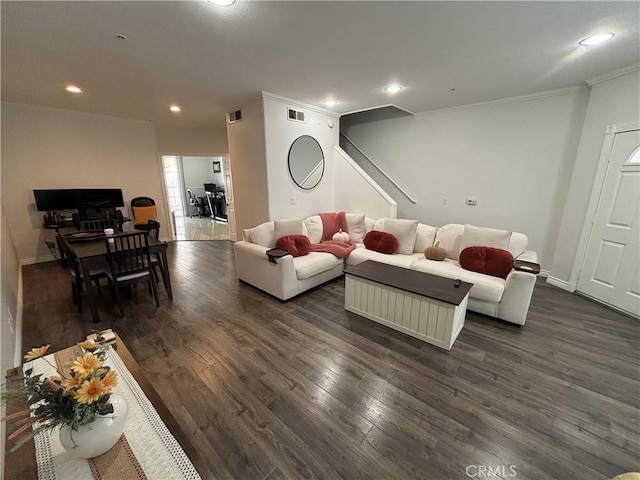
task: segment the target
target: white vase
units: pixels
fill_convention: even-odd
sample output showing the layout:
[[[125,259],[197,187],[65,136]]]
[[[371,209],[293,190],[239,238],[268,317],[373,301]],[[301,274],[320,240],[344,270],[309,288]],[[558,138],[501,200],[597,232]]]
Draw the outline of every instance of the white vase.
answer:
[[[78,430],[74,431],[69,426],[65,426],[60,429],[60,440],[63,447],[75,457],[84,459],[97,457],[103,454],[113,447],[118,441],[124,431],[128,410],[128,406],[126,400],[118,394],[112,394],[110,400],[114,408],[114,413],[105,415],[98,415],[93,422],[78,427]]]

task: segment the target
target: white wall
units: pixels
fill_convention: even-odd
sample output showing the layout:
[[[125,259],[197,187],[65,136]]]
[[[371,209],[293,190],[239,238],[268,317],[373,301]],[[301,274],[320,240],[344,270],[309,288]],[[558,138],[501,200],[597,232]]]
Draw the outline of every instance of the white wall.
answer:
[[[269,219],[269,202],[266,161],[264,120],[262,99],[259,98],[232,109],[242,109],[242,120],[227,126],[229,152],[233,182],[235,214],[236,222],[236,231],[240,232],[244,229],[251,228]]]
[[[427,113],[419,116],[366,121],[366,116],[342,117],[342,130],[418,202],[414,205],[398,193],[376,173],[364,168],[398,201],[398,218],[414,218],[437,227],[447,223],[467,223],[522,232],[528,235],[530,248],[537,251],[543,269],[549,268],[584,117],[588,91],[573,91],[567,93],[508,100],[487,104]],[[466,197],[476,197],[477,205],[472,207],[465,204]],[[443,197],[447,197],[447,205],[443,205]]]
[[[640,120],[640,72],[637,71],[593,85],[572,175],[557,241],[557,245],[552,264],[550,277],[566,284],[570,288],[575,289],[576,278],[571,278],[577,248],[599,161],[606,128],[609,125],[636,122]]]
[[[228,150],[226,127],[214,128],[190,127],[181,127],[161,125],[156,125],[155,130],[157,141],[157,151],[163,154],[186,155],[202,155],[209,156],[226,154]]]
[[[129,201],[136,196],[148,196],[154,198],[158,207],[158,218],[161,223],[168,225],[168,217],[165,213],[154,125],[148,122],[124,119],[14,103],[2,102],[2,204],[6,212],[20,260],[24,262],[52,259],[43,241],[53,239],[54,232],[41,229],[42,213],[36,211],[32,189],[81,188],[122,188],[125,201],[124,214],[130,215]]]
[[[342,211],[354,213],[361,213],[373,219],[382,218],[397,218],[397,203],[350,157],[337,145],[333,151],[335,167],[334,179],[335,199],[334,206],[336,211]]]
[[[18,319],[20,302],[19,293],[20,269],[16,250],[12,239],[11,232],[7,219],[4,206],[0,210],[0,238],[1,242],[0,263],[1,272],[0,281],[0,373],[3,384],[6,371],[10,368],[16,366],[15,357],[21,355],[20,351],[16,353],[16,348],[21,349],[16,343],[21,337],[18,332],[19,325],[15,325]],[[0,422],[0,471],[4,473],[5,429],[5,422]],[[0,413],[0,417],[5,415],[5,407],[3,404]]]
[[[338,144],[339,128],[338,114],[263,92],[265,127],[267,170],[269,201],[269,219],[296,217],[306,217],[321,212],[334,211],[334,166],[333,147]],[[298,187],[290,177],[288,167],[288,153],[292,143],[301,135],[310,135],[318,141],[323,151],[325,162],[325,169],[323,177],[318,185],[311,190],[304,190]],[[305,123],[288,120],[287,115],[287,106],[305,112]],[[329,122],[333,123],[333,128],[329,128]],[[295,204],[290,203],[293,196]]]

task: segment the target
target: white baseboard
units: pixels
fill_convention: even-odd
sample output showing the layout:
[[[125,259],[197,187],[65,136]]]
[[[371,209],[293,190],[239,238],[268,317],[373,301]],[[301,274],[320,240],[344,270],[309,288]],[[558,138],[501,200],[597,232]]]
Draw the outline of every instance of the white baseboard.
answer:
[[[537,275],[548,279],[550,272],[549,270],[541,269],[539,274]]]
[[[547,283],[562,289],[574,293],[577,287],[575,284],[556,278],[551,276],[547,276]]]
[[[20,259],[20,265],[22,266],[26,265],[30,265],[58,260],[58,258],[51,254],[35,257],[29,257]]]

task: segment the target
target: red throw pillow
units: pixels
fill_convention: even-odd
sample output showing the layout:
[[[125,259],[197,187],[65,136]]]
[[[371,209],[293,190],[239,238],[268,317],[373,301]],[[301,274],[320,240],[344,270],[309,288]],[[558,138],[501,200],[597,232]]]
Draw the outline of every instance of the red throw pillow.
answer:
[[[383,231],[371,230],[365,236],[363,242],[367,249],[386,254],[393,254],[398,249],[399,243],[398,239],[392,234]]]
[[[490,247],[478,246],[472,246],[464,249],[459,256],[459,263],[464,269],[497,277],[506,278],[513,266],[514,259],[511,253],[505,250]]]
[[[311,243],[308,237],[304,235],[290,235],[279,238],[276,242],[275,248],[280,248],[286,250],[294,257],[304,256],[310,253],[311,249]]]

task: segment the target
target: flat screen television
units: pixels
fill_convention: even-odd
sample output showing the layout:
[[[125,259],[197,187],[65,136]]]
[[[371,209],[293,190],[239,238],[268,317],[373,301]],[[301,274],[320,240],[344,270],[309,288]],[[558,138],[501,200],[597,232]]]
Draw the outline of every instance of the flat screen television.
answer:
[[[38,212],[39,211],[70,210],[71,209],[103,207],[103,206],[118,207],[124,207],[123,193],[121,189],[56,189],[40,190],[33,190]]]

